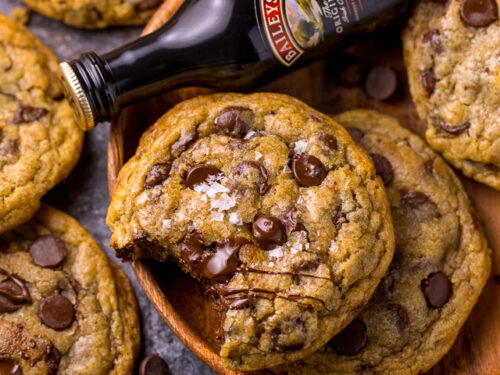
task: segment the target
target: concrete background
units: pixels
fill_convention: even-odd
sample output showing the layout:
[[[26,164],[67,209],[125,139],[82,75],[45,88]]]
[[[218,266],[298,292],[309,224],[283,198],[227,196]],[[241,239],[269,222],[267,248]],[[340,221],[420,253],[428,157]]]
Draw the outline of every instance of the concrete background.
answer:
[[[69,177],[53,189],[43,200],[75,217],[95,238],[110,259],[116,260],[112,250],[108,247],[110,232],[105,223],[105,217],[109,201],[106,170],[106,147],[109,124],[103,124],[87,134],[81,158],[78,164]],[[33,12],[27,27],[51,48],[52,48],[61,60],[77,58],[80,53],[92,50],[102,54],[139,36],[140,28],[115,28],[97,31],[87,31],[71,28]],[[174,375],[204,375],[213,373],[186,348],[169,329],[149,302],[138,283],[129,265],[120,263],[131,279],[142,313],[142,328],[143,350],[141,357],[156,352],[167,361]],[[14,7],[23,5],[19,0],[0,0],[0,13],[9,14]]]

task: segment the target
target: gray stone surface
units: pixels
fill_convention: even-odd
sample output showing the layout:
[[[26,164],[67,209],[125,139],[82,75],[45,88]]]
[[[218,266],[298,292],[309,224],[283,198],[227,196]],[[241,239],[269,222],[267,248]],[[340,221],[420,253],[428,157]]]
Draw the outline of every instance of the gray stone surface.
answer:
[[[77,166],[68,178],[48,193],[44,200],[72,215],[92,234],[109,257],[116,261],[112,251],[108,246],[110,236],[110,232],[105,223],[105,217],[109,201],[106,171],[106,147],[109,125],[103,124],[87,134],[81,158]],[[52,47],[61,60],[76,58],[82,52],[93,50],[97,52],[104,52],[121,45],[125,42],[138,36],[141,28],[116,28],[99,31],[84,31],[67,27],[59,23],[33,13],[28,27],[48,45]],[[146,297],[139,285],[129,265],[120,263],[130,277],[141,308],[142,318],[143,356],[157,351],[168,362],[173,374],[184,375],[214,374],[186,348],[169,329],[159,316]],[[0,12],[9,14],[14,7],[22,5],[18,0],[0,0]]]

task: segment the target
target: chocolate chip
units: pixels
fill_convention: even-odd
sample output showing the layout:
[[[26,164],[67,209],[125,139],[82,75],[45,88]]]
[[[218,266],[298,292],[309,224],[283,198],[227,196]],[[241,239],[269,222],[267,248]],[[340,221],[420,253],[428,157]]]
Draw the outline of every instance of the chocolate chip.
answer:
[[[361,62],[359,63],[354,63],[349,65],[340,71],[338,77],[338,82],[341,86],[350,87],[354,87],[360,85],[363,81],[366,75],[368,68],[367,64]]]
[[[0,296],[7,298],[10,302],[14,304],[19,305],[16,309],[22,304],[31,302],[31,298],[28,290],[25,285],[23,281],[16,277],[12,275],[7,277],[4,281],[0,283]]]
[[[45,361],[47,365],[48,369],[48,375],[56,375],[58,371],[60,361],[61,357],[61,354],[57,348],[51,345],[48,349],[46,355]]]
[[[215,125],[225,133],[231,136],[238,137],[243,137],[247,132],[252,124],[254,120],[254,115],[253,111],[247,108],[243,107],[229,107],[224,109],[219,113],[215,119]]]
[[[306,231],[305,227],[302,223],[298,221],[297,216],[298,209],[294,206],[289,210],[285,213],[285,217],[287,229],[287,233],[289,234],[293,232],[300,231]]]
[[[12,122],[14,124],[31,123],[39,119],[44,116],[48,113],[47,109],[43,108],[38,108],[27,105],[21,103],[20,106],[15,113]]]
[[[429,210],[430,215],[439,218],[440,214],[437,206],[428,196],[423,193],[419,192],[409,192],[402,197],[400,203],[402,208],[408,208],[417,210],[425,208]]]
[[[331,218],[332,222],[336,228],[338,230],[344,223],[348,223],[350,221],[346,218],[346,214],[342,212],[342,207],[340,206],[338,206],[335,211]]]
[[[199,164],[194,166],[186,173],[185,180],[186,185],[193,190],[196,185],[206,183],[210,183],[210,180],[218,177],[222,172],[214,166],[207,164]]]
[[[191,230],[184,238],[181,244],[181,255],[187,264],[192,264],[201,261],[202,256],[205,251],[207,247],[204,243],[201,233],[195,230]]]
[[[164,359],[156,354],[152,354],[142,360],[139,369],[139,375],[169,375],[171,374],[168,366]]]
[[[253,161],[243,161],[231,171],[231,175],[241,175],[249,168],[256,168],[259,172],[259,179],[257,185],[258,191],[260,195],[264,195],[268,189],[268,173],[265,167],[261,163]]]
[[[360,143],[364,136],[364,132],[358,128],[354,127],[346,127],[347,132],[348,132],[355,142]]]
[[[43,300],[40,305],[39,316],[43,323],[50,328],[57,330],[62,330],[67,328],[73,323],[75,311],[72,303],[65,297],[59,294],[56,290],[54,293]]]
[[[266,250],[270,250],[276,247],[281,245],[286,242],[286,233],[285,228],[281,221],[276,217],[269,215],[259,215],[254,221],[252,225],[252,232],[254,237],[262,249]]]
[[[442,129],[448,133],[455,135],[457,135],[463,132],[469,128],[470,126],[470,122],[468,121],[460,125],[455,125],[457,126],[447,124],[444,119],[439,119],[439,125],[441,129]]]
[[[195,141],[198,136],[197,127],[188,131],[183,131],[180,136],[178,140],[172,144],[171,149],[172,156],[177,157],[184,151],[186,150],[189,145]]]
[[[390,269],[385,275],[382,279],[378,286],[378,290],[382,295],[383,299],[390,300],[393,298],[394,294],[394,284],[396,277],[397,271],[394,269]]]
[[[461,5],[460,14],[462,21],[471,26],[476,27],[485,27],[498,19],[498,12],[497,7],[496,0],[464,0]]]
[[[30,253],[35,264],[41,267],[51,268],[56,267],[62,263],[66,257],[67,251],[65,243],[58,237],[51,235],[46,235],[41,237],[40,237],[33,242],[30,247]]]
[[[253,243],[249,240],[242,237],[237,237],[235,238],[230,238],[216,245],[215,249],[215,253],[203,259],[201,266],[201,275],[205,278],[219,282],[225,282],[234,276],[240,264],[240,261],[238,257],[238,252],[243,245]]]
[[[398,327],[401,331],[405,330],[408,327],[409,323],[409,319],[407,311],[400,305],[391,303],[387,305],[387,310],[391,313],[392,313],[396,320],[396,323]]]
[[[376,66],[370,70],[370,71],[365,82],[365,90],[368,95],[372,98],[378,100],[386,100],[392,97],[396,91],[397,87],[397,76],[395,72],[392,68],[385,66]]]
[[[163,163],[158,163],[152,166],[150,170],[146,174],[144,185],[144,189],[150,189],[157,185],[161,184],[168,176],[172,166],[172,162],[165,162]]]
[[[320,140],[329,148],[334,151],[337,150],[337,140],[331,135],[326,133],[322,133],[320,136]]]
[[[385,186],[389,185],[392,182],[394,174],[393,173],[393,168],[391,164],[384,156],[377,154],[370,154],[375,166],[376,172],[381,178]]]
[[[434,168],[433,163],[434,165],[434,159],[430,159],[423,163],[424,170],[429,174],[432,175],[434,175]]]
[[[327,74],[333,78],[338,85],[346,87],[354,87],[360,85],[363,81],[366,75],[368,69],[368,65],[355,56],[348,54],[344,54],[328,60],[327,67]]]
[[[4,252],[8,251],[9,248],[7,243],[3,240],[0,237],[0,252]]]
[[[437,28],[432,30],[428,31],[423,35],[423,41],[426,43],[430,43],[433,50],[437,53],[441,53],[444,49],[441,41],[440,32]]]
[[[500,275],[495,275],[493,278],[494,283],[498,284],[499,286],[500,284]]]
[[[450,298],[452,294],[452,287],[451,283],[449,279],[444,273],[440,272],[436,272],[430,274],[426,279],[422,280],[421,285],[422,290],[426,300],[428,307],[433,308],[439,308],[446,304]]]
[[[135,9],[138,11],[144,11],[153,9],[158,7],[162,2],[162,0],[143,0],[135,6]]]
[[[352,322],[338,334],[330,340],[330,343],[337,352],[344,355],[352,356],[357,354],[364,349],[368,341],[366,333],[366,327],[364,323],[357,319]]]
[[[17,141],[11,140],[7,140],[7,141],[0,143],[0,155],[9,156],[17,154],[19,151],[19,144]]]
[[[435,85],[437,81],[435,74],[434,69],[429,70],[421,73],[421,77],[422,83],[426,92],[428,96],[432,95],[434,91]]]
[[[314,156],[307,154],[294,155],[292,162],[292,171],[295,179],[300,186],[305,187],[315,186],[320,185],[325,178],[327,174],[323,164],[319,159]]]
[[[298,273],[302,271],[313,271],[317,269],[321,263],[320,259],[310,259],[308,260],[302,260],[299,264],[295,264],[292,266],[292,270],[294,273]]]
[[[22,370],[20,366],[14,361],[6,359],[0,359],[0,374],[3,375],[22,375]]]

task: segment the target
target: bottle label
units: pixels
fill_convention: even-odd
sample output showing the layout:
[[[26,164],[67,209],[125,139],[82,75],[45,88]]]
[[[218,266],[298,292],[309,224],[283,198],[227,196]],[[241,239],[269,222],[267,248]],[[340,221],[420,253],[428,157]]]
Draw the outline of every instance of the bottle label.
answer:
[[[325,35],[342,34],[349,25],[358,22],[367,8],[366,0],[259,0],[263,23],[267,38],[277,59],[286,66],[290,66],[303,54],[305,50],[316,46],[324,39]]]

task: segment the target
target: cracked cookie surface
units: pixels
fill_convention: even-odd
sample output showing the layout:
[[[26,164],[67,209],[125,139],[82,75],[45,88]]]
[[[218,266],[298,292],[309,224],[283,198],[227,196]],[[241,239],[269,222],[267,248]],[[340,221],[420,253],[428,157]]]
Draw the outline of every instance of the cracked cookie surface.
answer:
[[[63,96],[59,83],[58,70],[58,61],[51,51],[45,46],[23,26],[5,16],[0,14],[0,91],[0,233],[13,228],[29,220],[39,206],[41,197],[57,183],[67,176],[78,160],[84,135],[75,122],[71,108]]]
[[[354,317],[367,302],[392,259],[394,240],[389,207],[383,186],[368,155],[351,139],[346,131],[331,119],[293,98],[279,94],[262,93],[253,95],[221,94],[195,98],[175,106],[144,133],[136,153],[120,171],[107,218],[112,234],[111,244],[118,256],[129,260],[149,256],[161,261],[174,258],[213,293],[223,314],[221,328],[221,356],[227,366],[244,370],[263,368],[298,359],[322,346]]]
[[[46,205],[42,206],[30,222],[0,236],[0,369],[19,366],[25,375],[86,374],[132,374],[140,340],[138,310],[131,286],[125,273],[115,264],[109,261],[89,233],[68,215]]]
[[[462,170],[464,174],[500,191],[500,60],[498,53],[500,46],[500,21],[498,17],[498,0],[451,0],[446,2],[421,1],[416,7],[403,33],[404,60],[407,68],[411,95],[416,105],[420,117],[428,123],[426,138],[430,145],[456,167]]]
[[[365,309],[342,333],[336,336],[324,347],[302,360],[275,372],[293,374],[422,374],[439,361],[450,348],[481,292],[490,271],[490,251],[466,194],[459,181],[447,164],[416,135],[401,126],[395,118],[372,111],[356,110],[333,117],[351,132],[357,132],[360,143],[374,158],[378,174],[388,177],[385,181],[393,218],[396,238],[396,248],[391,266]]]
[[[162,0],[62,0],[21,0],[34,10],[46,16],[62,22],[68,25],[81,28],[93,29],[104,28],[110,26],[142,25],[148,21],[162,2]]]

